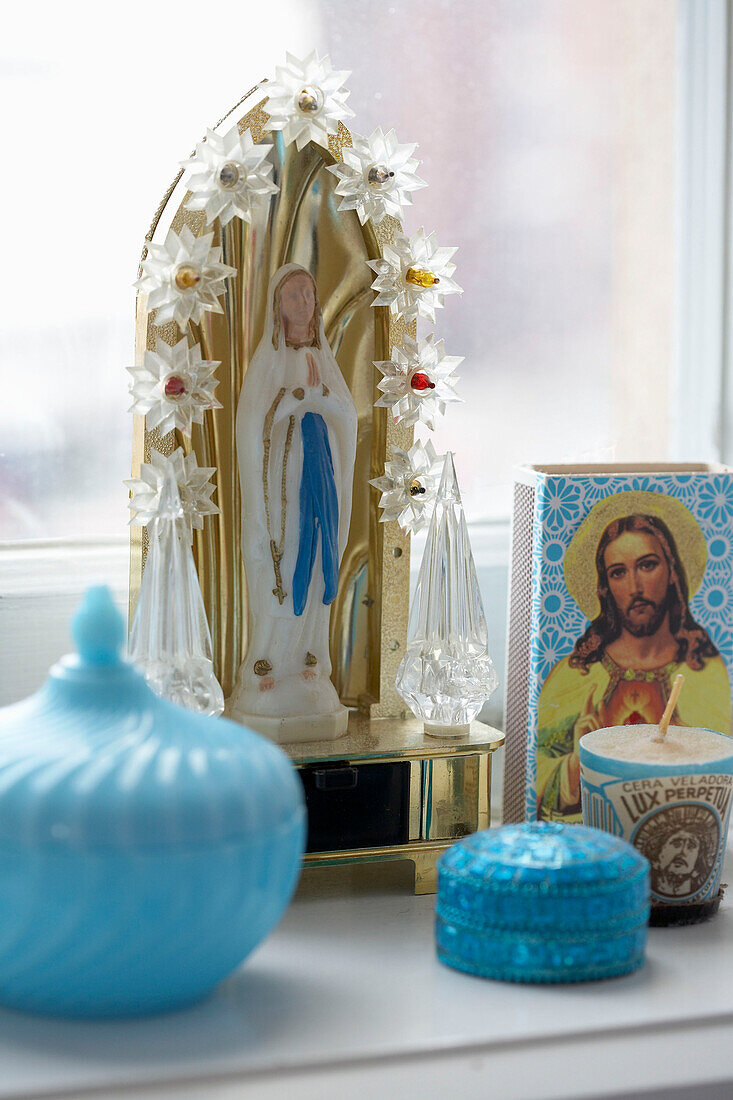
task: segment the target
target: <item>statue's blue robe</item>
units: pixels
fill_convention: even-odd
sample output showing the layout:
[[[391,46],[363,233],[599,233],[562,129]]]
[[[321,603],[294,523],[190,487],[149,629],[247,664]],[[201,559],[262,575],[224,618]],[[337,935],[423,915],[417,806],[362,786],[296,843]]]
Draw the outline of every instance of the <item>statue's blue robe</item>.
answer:
[[[298,555],[293,578],[293,599],[295,616],[302,615],[306,605],[320,537],[322,566],[325,585],[323,602],[326,606],[332,603],[337,594],[339,565],[338,544],[338,500],[327,426],[322,416],[311,411],[302,416],[301,427],[303,462],[300,487],[300,515]]]

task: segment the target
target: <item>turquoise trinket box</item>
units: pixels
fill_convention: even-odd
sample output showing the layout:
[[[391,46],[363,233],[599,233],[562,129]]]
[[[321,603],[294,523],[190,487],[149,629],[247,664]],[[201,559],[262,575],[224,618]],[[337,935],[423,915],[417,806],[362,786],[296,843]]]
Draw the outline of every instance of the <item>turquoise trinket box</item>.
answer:
[[[517,982],[573,982],[619,976],[639,968],[644,960],[650,902],[649,863],[635,848],[615,836],[584,826],[542,822],[503,826],[471,835],[453,846],[439,859],[436,931],[438,958],[449,966],[484,977]]]
[[[155,696],[135,667],[118,656],[125,628],[106,588],[90,589],[72,627],[79,653],[56,664],[43,687],[29,699],[0,711],[0,1003],[21,1010],[68,1016],[129,1016],[179,1008],[200,1000],[243,961],[279,920],[297,883],[307,826],[301,784],[287,757],[276,745],[238,725],[185,710]]]

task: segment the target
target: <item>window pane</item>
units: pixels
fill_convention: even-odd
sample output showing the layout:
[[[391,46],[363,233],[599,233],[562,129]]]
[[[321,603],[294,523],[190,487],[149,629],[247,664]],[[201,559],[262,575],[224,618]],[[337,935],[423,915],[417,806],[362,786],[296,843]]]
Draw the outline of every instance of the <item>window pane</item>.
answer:
[[[671,367],[676,11],[670,0],[452,0],[395,0],[272,0],[262,11],[221,0],[215,18],[234,33],[200,38],[198,9],[191,3],[133,1],[115,28],[115,49],[99,49],[96,4],[27,5],[16,12],[15,52],[1,71],[4,133],[12,134],[16,171],[4,173],[5,237],[0,363],[4,400],[0,413],[0,539],[120,533],[127,517],[121,480],[128,474],[131,429],[124,367],[132,362],[134,281],[144,231],[163,192],[196,140],[243,92],[282,61],[286,46],[303,55],[317,42],[339,68],[350,68],[355,131],[395,127],[401,141],[418,141],[423,175],[430,185],[406,212],[406,228],[436,229],[440,243],[459,246],[457,278],[466,293],[448,300],[436,327],[450,354],[465,355],[459,390],[466,404],[451,406],[434,440],[438,449],[453,448],[471,518],[507,515],[512,467],[518,462],[659,458],[668,455],[668,381]]]
[[[466,404],[451,406],[434,439],[438,450],[453,449],[468,511],[473,518],[508,515],[512,467],[518,463],[658,459],[668,456],[668,377],[671,370],[676,83],[675,50],[677,7],[666,0],[506,0],[480,5],[470,0],[439,4],[415,2],[393,5],[386,27],[378,32],[385,55],[366,53],[377,37],[371,25],[377,4],[321,4],[340,61],[355,69],[349,83],[362,128],[395,125],[402,141],[418,140],[428,189],[417,193],[405,217],[408,230],[436,228],[440,243],[459,246],[456,277],[465,290],[462,299],[448,298],[436,325],[450,354],[464,354],[459,390]]]

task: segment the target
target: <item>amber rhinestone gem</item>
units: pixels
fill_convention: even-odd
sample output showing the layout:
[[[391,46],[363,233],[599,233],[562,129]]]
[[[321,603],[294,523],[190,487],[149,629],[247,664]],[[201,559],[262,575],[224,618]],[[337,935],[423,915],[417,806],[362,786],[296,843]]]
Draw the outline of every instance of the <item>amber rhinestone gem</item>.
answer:
[[[405,274],[406,281],[414,285],[424,289],[429,288],[439,283],[440,279],[431,271],[415,266],[411,266]]]
[[[199,270],[195,267],[189,264],[183,264],[176,270],[175,277],[175,283],[179,290],[189,290],[194,288],[201,280],[201,275]]]
[[[322,97],[319,89],[308,86],[303,88],[298,97],[297,103],[300,111],[307,114],[314,114],[318,112],[322,104]]]

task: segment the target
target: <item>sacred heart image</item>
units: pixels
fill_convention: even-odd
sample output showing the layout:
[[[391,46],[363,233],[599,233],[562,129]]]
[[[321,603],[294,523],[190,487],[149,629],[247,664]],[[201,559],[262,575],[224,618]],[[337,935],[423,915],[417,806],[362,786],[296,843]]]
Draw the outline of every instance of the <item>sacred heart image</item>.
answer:
[[[580,820],[581,804],[578,740],[587,732],[605,727],[659,723],[677,673],[684,672],[686,688],[672,718],[673,725],[701,727],[728,735],[731,729],[729,676],[726,664],[707,624],[699,618],[706,605],[690,606],[701,587],[708,563],[707,537],[687,505],[667,494],[633,490],[610,495],[593,506],[569,542],[563,568],[566,589],[588,622],[571,643],[570,651],[555,662],[542,686],[538,703],[537,798],[538,816],[548,819]]]

